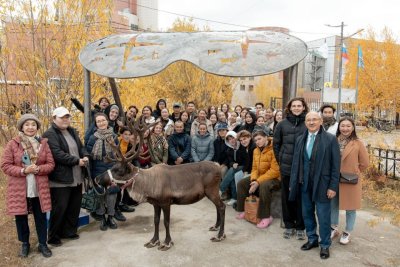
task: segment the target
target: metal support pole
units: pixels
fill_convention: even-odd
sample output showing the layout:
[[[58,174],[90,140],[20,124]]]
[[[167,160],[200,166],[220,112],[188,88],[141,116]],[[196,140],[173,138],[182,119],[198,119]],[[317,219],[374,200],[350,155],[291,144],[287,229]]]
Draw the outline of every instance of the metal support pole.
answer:
[[[342,22],[341,25],[340,47],[339,50],[340,51],[339,55],[339,61],[338,88],[338,97],[337,116],[337,121],[341,120],[340,119],[341,109],[341,95],[342,79],[342,63],[343,65],[342,56],[343,42],[343,38],[344,22]]]
[[[109,78],[109,81],[111,89],[113,94],[113,99],[114,97],[115,102],[119,108],[119,116],[121,119],[122,123],[125,123],[125,115],[121,100],[120,99],[120,98],[117,85],[115,79],[113,78]]]
[[[297,64],[293,66],[288,68],[283,71],[283,86],[282,103],[282,107],[283,109],[292,98],[296,97],[297,89],[297,76],[298,66]]]
[[[91,100],[91,86],[90,75],[90,71],[86,69],[84,69],[84,130],[85,132],[89,129],[91,121],[90,122],[91,116],[90,106]]]

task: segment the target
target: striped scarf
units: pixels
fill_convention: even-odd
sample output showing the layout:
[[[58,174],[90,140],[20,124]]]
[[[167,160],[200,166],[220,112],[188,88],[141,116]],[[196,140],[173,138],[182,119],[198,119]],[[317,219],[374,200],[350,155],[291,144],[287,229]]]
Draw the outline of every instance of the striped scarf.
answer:
[[[36,164],[37,159],[40,146],[40,144],[38,140],[38,137],[30,137],[26,136],[23,132],[19,132],[19,136],[21,140],[21,144],[24,150],[28,155],[32,164]]]

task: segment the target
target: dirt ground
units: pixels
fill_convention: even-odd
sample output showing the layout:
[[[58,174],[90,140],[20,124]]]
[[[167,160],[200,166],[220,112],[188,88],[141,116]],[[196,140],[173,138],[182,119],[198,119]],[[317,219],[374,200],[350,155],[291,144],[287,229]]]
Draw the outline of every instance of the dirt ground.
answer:
[[[227,207],[226,214],[226,231],[227,239],[219,243],[212,243],[209,239],[216,233],[206,230],[215,222],[216,216],[215,208],[209,200],[205,199],[195,204],[186,206],[173,206],[171,214],[171,235],[175,244],[169,251],[163,252],[156,248],[148,249],[143,246],[153,236],[153,209],[150,204],[141,204],[134,213],[127,213],[128,221],[118,223],[119,228],[115,230],[100,231],[98,223],[94,222],[80,230],[80,240],[66,241],[61,247],[53,248],[53,257],[46,259],[36,252],[30,255],[30,266],[185,266],[335,266],[400,266],[400,228],[390,224],[379,215],[371,211],[359,211],[356,224],[356,228],[352,235],[352,242],[346,246],[340,245],[337,239],[332,243],[330,260],[320,260],[318,248],[305,252],[299,249],[303,242],[293,239],[287,240],[282,238],[282,231],[279,218],[267,229],[261,230],[249,223],[234,219],[236,213],[231,207]],[[160,236],[163,241],[165,232],[162,224]],[[345,215],[341,214],[341,226]]]

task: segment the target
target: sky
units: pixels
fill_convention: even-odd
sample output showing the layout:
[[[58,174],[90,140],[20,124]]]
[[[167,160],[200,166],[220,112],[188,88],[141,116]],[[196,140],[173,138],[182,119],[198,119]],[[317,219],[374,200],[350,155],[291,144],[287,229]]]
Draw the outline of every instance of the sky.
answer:
[[[178,16],[174,14],[170,14],[162,11],[167,11],[192,17],[228,23],[224,24],[195,19],[194,22],[201,28],[205,25],[216,31],[246,30],[250,27],[269,26],[276,26],[288,28],[291,34],[300,38],[305,41],[309,41],[333,35],[340,35],[340,27],[329,27],[324,25],[339,25],[344,21],[344,36],[349,36],[361,29],[371,28],[379,32],[386,26],[390,28],[396,37],[400,37],[400,0],[383,0],[379,1],[367,0],[336,0],[332,1],[318,0],[303,0],[299,1],[291,0],[158,0],[158,10],[159,27],[162,31],[167,30]],[[235,24],[236,26],[227,24]]]

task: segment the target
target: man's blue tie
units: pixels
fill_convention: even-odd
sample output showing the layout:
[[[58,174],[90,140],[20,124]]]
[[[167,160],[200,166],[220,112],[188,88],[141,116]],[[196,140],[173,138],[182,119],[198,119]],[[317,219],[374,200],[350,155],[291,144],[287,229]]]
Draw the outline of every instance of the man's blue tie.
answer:
[[[307,153],[309,158],[311,158],[311,156],[312,152],[315,139],[315,134],[311,134],[310,136],[310,140],[308,145],[307,148]]]

